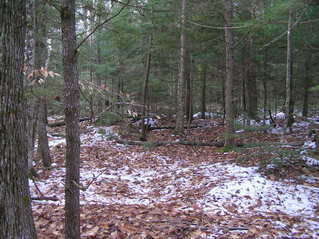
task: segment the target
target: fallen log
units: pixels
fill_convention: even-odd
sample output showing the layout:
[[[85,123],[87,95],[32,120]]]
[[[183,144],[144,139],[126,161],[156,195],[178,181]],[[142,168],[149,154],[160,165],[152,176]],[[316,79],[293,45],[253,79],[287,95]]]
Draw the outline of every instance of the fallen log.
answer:
[[[175,129],[175,126],[163,126],[161,127],[149,127],[149,130],[154,130],[169,129]],[[187,127],[188,126],[183,127],[186,129],[191,128],[196,128],[205,127],[203,126],[197,125],[198,126],[193,126]]]
[[[59,201],[59,200],[56,196],[50,197],[42,196],[40,197],[31,197],[31,200],[42,200],[55,201]]]
[[[180,145],[199,146],[205,146],[218,147],[222,147],[224,146],[224,142],[207,143],[203,142],[185,141],[132,141],[128,140],[116,139],[115,142],[118,143],[128,145],[142,145],[140,146],[146,145],[144,146],[151,144],[155,146],[175,145],[179,144]]]
[[[64,121],[59,121],[51,123],[48,124],[48,127],[58,127],[63,126],[65,125],[65,121],[63,120]],[[88,121],[91,119],[88,117],[83,117],[85,118],[81,118],[80,117],[79,122]]]

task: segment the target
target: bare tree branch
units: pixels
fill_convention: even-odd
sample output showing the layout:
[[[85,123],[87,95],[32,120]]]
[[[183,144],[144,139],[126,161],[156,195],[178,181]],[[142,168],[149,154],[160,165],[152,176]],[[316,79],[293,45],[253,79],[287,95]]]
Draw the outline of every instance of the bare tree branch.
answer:
[[[93,30],[79,43],[75,49],[77,51],[81,46],[82,45],[88,40],[91,35],[92,35],[102,26],[116,17],[121,14],[122,11],[129,5],[130,1],[131,0],[128,0],[127,3],[125,3],[117,13],[109,18],[106,19],[101,23],[95,26]]]

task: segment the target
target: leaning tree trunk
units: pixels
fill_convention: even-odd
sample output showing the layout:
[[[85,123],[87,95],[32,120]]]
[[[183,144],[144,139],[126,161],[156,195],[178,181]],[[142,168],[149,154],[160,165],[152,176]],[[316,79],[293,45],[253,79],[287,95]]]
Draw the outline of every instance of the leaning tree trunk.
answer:
[[[234,119],[233,96],[233,89],[234,67],[234,38],[232,30],[230,27],[232,26],[233,12],[233,4],[232,0],[224,0],[225,12],[224,16],[225,22],[225,37],[226,59],[226,69],[225,92],[225,101],[226,121],[225,144],[225,146],[234,146]]]
[[[185,30],[186,18],[186,0],[181,0],[181,19],[180,26],[181,24],[180,41],[180,64],[179,75],[177,81],[177,102],[176,119],[175,132],[181,136],[184,132],[184,99],[185,95],[184,92],[184,88],[186,65],[186,34]]]
[[[0,238],[7,239],[32,239],[36,238],[36,233],[32,215],[31,202],[28,181],[27,149],[26,140],[26,116],[24,100],[23,75],[24,52],[26,23],[26,1],[20,0],[0,0],[0,94],[0,178]]]
[[[62,0],[62,7],[61,15],[62,33],[63,54],[64,76],[64,96],[66,131],[66,153],[65,157],[66,161],[65,196],[65,238],[70,239],[80,239],[80,214],[79,193],[80,159],[80,146],[79,127],[80,91],[78,79],[76,40],[75,17],[75,0]]]
[[[40,70],[45,68],[48,57],[47,42],[47,37],[46,39],[47,31],[46,27],[47,13],[47,8],[44,2],[39,0],[35,0],[35,42],[34,67],[37,72],[41,72]],[[43,164],[45,168],[49,168],[51,165],[51,159],[48,141],[47,132],[47,116],[46,112],[47,104],[47,97],[42,95],[39,99],[38,102],[38,151],[42,160]],[[38,77],[41,78],[40,74]]]
[[[291,132],[291,127],[293,123],[294,119],[293,118],[294,105],[293,96],[293,71],[292,73],[293,67],[292,44],[292,11],[290,8],[289,13],[288,27],[287,36],[287,62],[286,83],[286,94],[285,109],[287,116],[287,125],[286,123],[287,129],[288,127]]]

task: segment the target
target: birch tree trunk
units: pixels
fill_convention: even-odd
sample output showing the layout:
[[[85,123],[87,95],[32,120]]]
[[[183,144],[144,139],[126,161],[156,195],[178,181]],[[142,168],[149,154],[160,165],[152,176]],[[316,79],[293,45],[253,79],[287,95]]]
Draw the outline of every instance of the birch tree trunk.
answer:
[[[24,55],[26,24],[26,1],[22,0],[0,0],[0,94],[0,195],[0,238],[7,239],[36,239],[36,233],[32,214],[31,203],[28,180],[27,148],[26,139],[26,116],[24,100],[23,73]]]

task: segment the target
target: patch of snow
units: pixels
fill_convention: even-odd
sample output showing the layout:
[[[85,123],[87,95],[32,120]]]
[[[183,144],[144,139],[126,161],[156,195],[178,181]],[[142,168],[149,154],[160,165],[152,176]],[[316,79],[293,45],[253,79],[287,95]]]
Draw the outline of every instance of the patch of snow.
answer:
[[[318,177],[314,177],[305,175],[301,175],[299,178],[302,180],[303,180],[308,183],[313,184],[313,183],[317,183],[319,182],[319,178]]]
[[[269,119],[266,119],[263,123],[266,125],[271,125],[272,123],[273,122]]]
[[[49,141],[49,147],[54,147],[61,144],[66,144],[66,139],[64,138],[57,137],[56,139],[52,140]]]
[[[319,117],[318,116],[312,117],[308,118],[308,121],[309,119],[312,123],[316,124],[319,124]]]
[[[49,121],[60,120],[64,118],[64,116],[62,115],[51,115],[53,116],[48,116],[48,118],[47,118]]]
[[[217,113],[209,112],[204,112],[205,116],[205,118],[210,118],[217,117],[218,115]],[[193,118],[197,119],[202,117],[202,112],[198,112],[194,114],[193,113]]]
[[[315,149],[316,147],[316,143],[311,141],[308,141],[304,142],[303,148],[308,149]]]
[[[284,112],[280,112],[275,115],[275,119],[280,120],[284,120],[286,118],[286,114]]]
[[[315,187],[294,184],[290,182],[279,182],[268,180],[257,172],[258,167],[241,167],[234,164],[210,163],[190,164],[186,161],[173,159],[155,153],[135,152],[125,154],[115,155],[114,158],[109,157],[100,168],[94,168],[84,163],[81,169],[81,183],[84,187],[90,185],[86,191],[81,191],[81,204],[109,204],[138,205],[154,205],[160,202],[182,202],[180,210],[186,208],[191,209],[195,205],[208,213],[228,214],[233,213],[282,213],[310,218],[314,217],[319,198],[319,189]],[[36,182],[38,187],[44,195],[49,196],[57,195],[59,202],[39,202],[46,203],[64,204],[64,182],[65,168],[53,168],[48,179]],[[38,195],[36,188],[30,180],[31,194],[34,196]],[[313,227],[318,226],[311,219],[309,223],[314,223]]]
[[[265,121],[263,120],[257,120],[257,121],[253,119],[249,119],[240,117],[240,118],[237,119],[236,122],[241,125],[258,126],[271,125],[271,120],[267,119]]]
[[[303,158],[303,159],[306,163],[308,166],[319,166],[319,160],[309,157],[304,155]]]
[[[158,121],[155,118],[151,117],[147,117],[145,118],[144,119],[144,125],[146,125],[148,127],[152,128],[157,127],[157,125]],[[135,126],[141,128],[142,124],[142,119],[140,119],[133,123]]]
[[[199,202],[207,211],[219,211],[222,213],[227,213],[227,208],[232,208],[239,212],[249,212],[253,210],[263,212],[279,212],[291,215],[300,215],[302,214],[309,215],[313,214],[319,198],[319,189],[301,185],[288,185],[284,183],[271,181],[263,177],[255,171],[257,168],[243,168],[236,166],[233,167],[229,165],[227,170],[232,175],[236,175],[236,178],[224,181],[209,191],[207,196]]]
[[[243,130],[238,130],[234,132],[236,133],[244,133],[246,131],[242,129]]]
[[[294,127],[299,128],[308,128],[310,126],[310,122],[302,121],[300,122],[295,122],[293,125]]]
[[[153,118],[149,117],[147,118],[145,118],[144,121],[144,125],[148,126],[149,127],[156,127],[157,123],[157,120]]]
[[[284,127],[274,127],[276,128],[272,128],[270,131],[271,134],[281,135],[285,134],[286,130]]]

